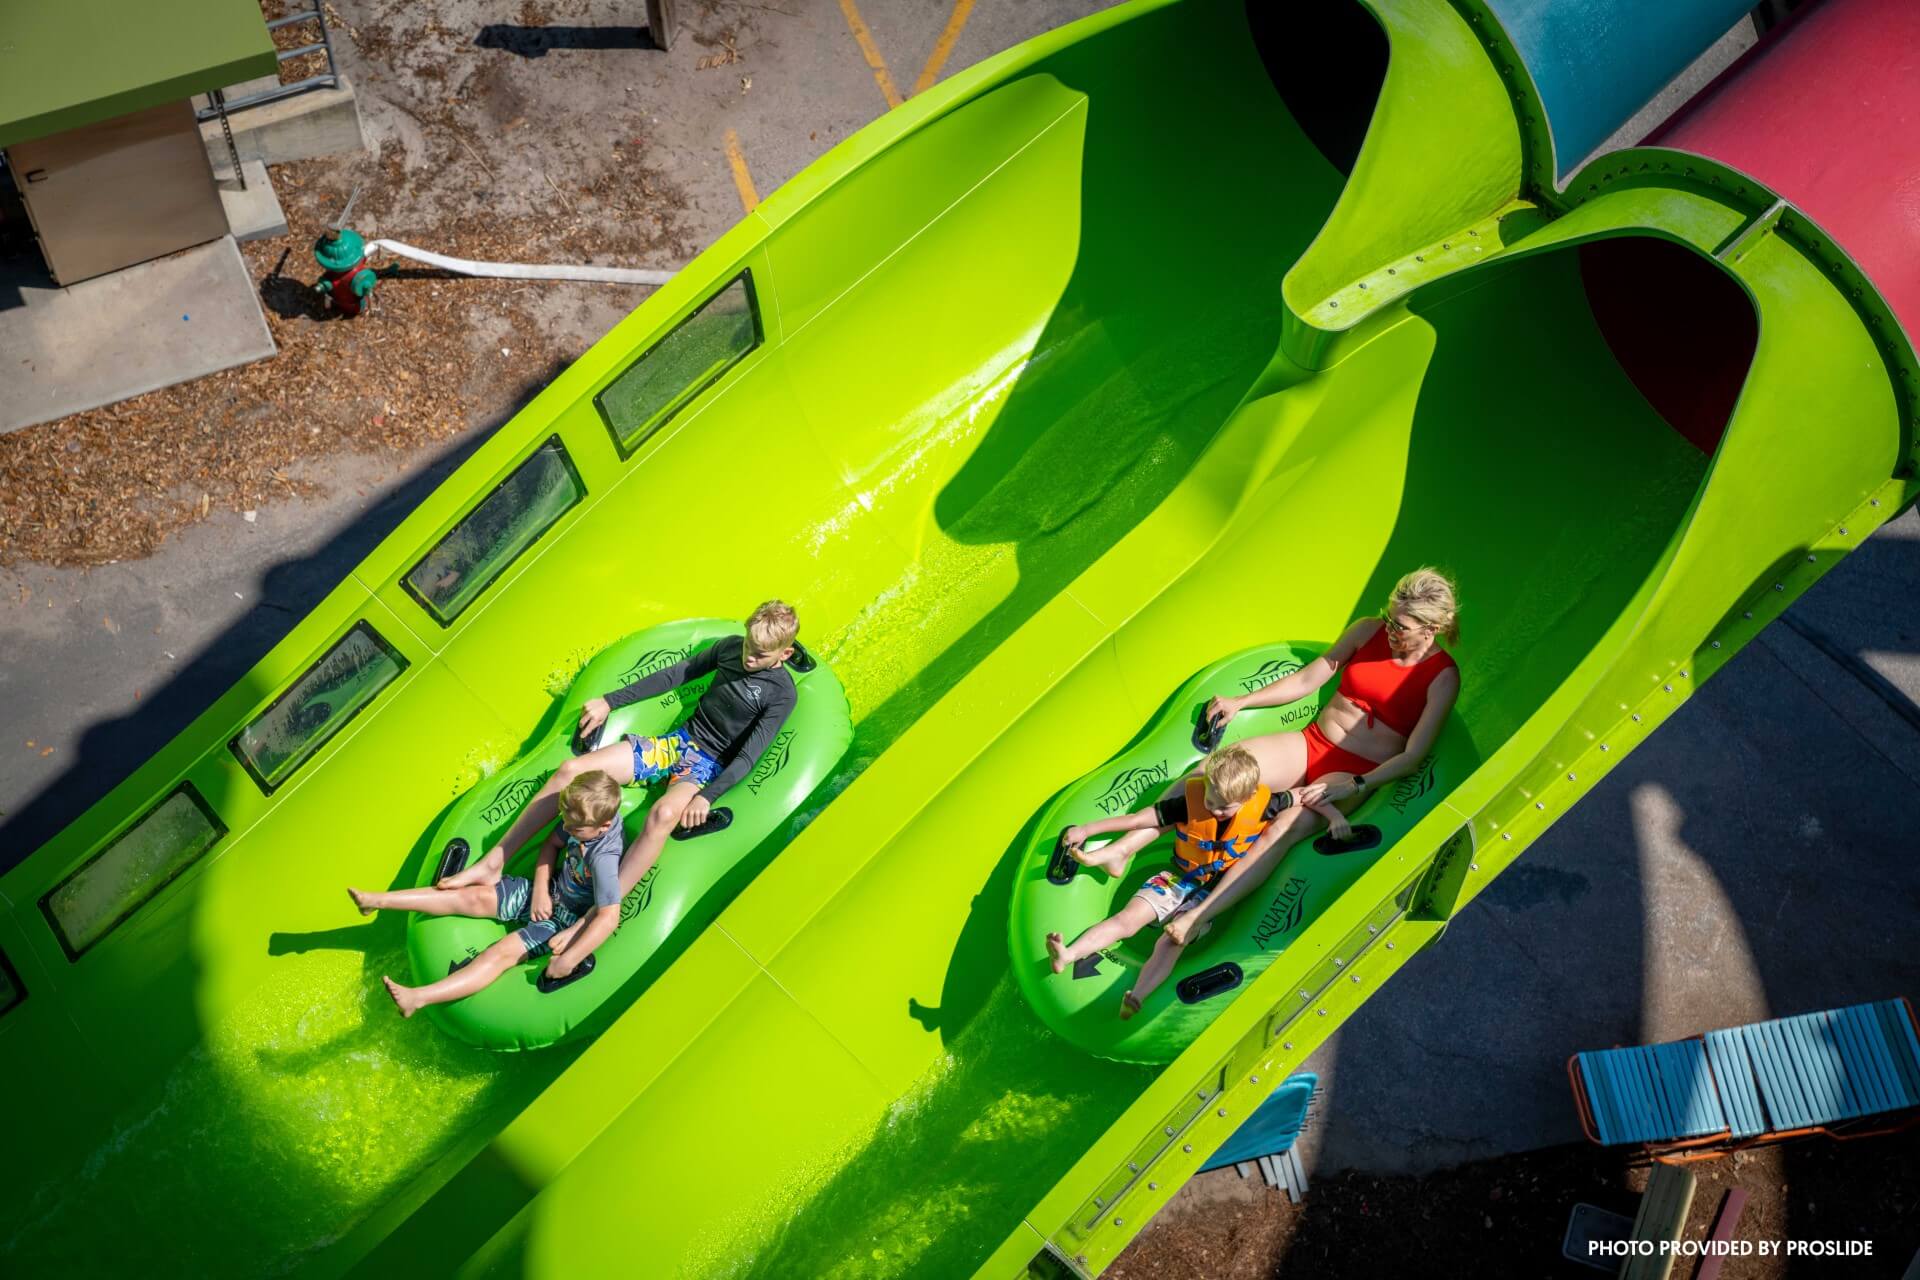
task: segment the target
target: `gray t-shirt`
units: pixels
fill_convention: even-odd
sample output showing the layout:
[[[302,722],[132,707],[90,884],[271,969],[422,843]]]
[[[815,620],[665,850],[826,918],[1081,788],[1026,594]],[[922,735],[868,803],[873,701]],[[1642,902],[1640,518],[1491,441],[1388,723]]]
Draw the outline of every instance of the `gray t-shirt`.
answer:
[[[617,818],[602,835],[585,844],[561,828],[566,845],[558,871],[549,884],[553,896],[577,914],[583,914],[594,907],[613,906],[620,902],[618,865],[624,849],[623,825]]]

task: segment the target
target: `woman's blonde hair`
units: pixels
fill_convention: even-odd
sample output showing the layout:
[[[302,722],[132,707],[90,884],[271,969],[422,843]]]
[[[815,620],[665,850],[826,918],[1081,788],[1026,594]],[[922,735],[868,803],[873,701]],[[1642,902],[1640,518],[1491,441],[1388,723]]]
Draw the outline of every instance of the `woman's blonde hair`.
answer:
[[[620,786],[603,770],[589,770],[578,775],[560,793],[560,803],[563,827],[569,829],[598,827],[611,822],[618,817],[621,794]]]
[[[763,654],[770,654],[786,648],[794,642],[798,629],[797,616],[791,607],[779,600],[770,600],[757,607],[746,621],[747,636],[754,651]]]
[[[1390,594],[1387,610],[1388,616],[1403,614],[1445,636],[1450,644],[1458,641],[1457,613],[1458,607],[1456,590],[1451,580],[1441,572],[1429,566],[1423,566],[1403,576]]]
[[[1243,804],[1254,795],[1260,780],[1259,764],[1251,752],[1244,746],[1237,744],[1214,751],[1206,759],[1204,775],[1208,790],[1223,806]]]

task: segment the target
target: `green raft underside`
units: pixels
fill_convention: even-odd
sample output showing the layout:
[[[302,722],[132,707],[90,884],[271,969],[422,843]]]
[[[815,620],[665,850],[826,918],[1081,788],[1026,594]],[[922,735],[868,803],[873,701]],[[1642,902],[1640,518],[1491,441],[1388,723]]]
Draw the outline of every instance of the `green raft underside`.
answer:
[[[697,932],[778,851],[768,840],[835,768],[853,735],[845,694],[829,669],[819,664],[793,670],[797,701],[785,724],[747,774],[715,806],[731,819],[725,827],[697,835],[676,833],[658,861],[620,903],[621,925],[594,951],[594,971],[549,991],[539,988],[546,959],[520,964],[478,994],[428,1010],[432,1020],[466,1043],[493,1049],[538,1048],[595,1031],[625,1008],[625,998],[658,971],[650,962],[676,934]],[[724,637],[743,634],[741,624],[702,619],[653,626],[611,646],[584,667],[561,704],[561,713],[545,742],[477,787],[453,807],[431,836],[428,849],[444,851],[455,839],[465,841],[472,861],[494,846],[551,773],[574,754],[573,724],[584,702],[688,657]],[[408,951],[415,983],[435,982],[516,927],[494,920],[414,915],[408,919]],[[709,675],[660,696],[613,710],[597,737],[608,744],[624,734],[659,735],[691,718],[699,698],[713,682]],[[621,816],[630,847],[662,785],[623,788]],[[552,823],[508,862],[508,873],[530,877]],[[422,861],[417,884],[433,884],[441,858]]]
[[[1170,1068],[1100,1060],[1045,1030],[1013,989],[1005,939],[1014,875],[1048,799],[1122,749],[1191,673],[1226,653],[1290,636],[1333,636],[1416,563],[1443,564],[1463,587],[1461,749],[1479,764],[1447,800],[1472,815],[1537,762],[1595,689],[1631,702],[1892,471],[1899,435],[1890,397],[1863,390],[1874,356],[1837,328],[1851,313],[1811,287],[1784,308],[1767,292],[1750,391],[1712,464],[1667,427],[1626,380],[1595,328],[1571,250],[1484,267],[1415,295],[1312,374],[1281,362],[1280,280],[1327,220],[1344,180],[1294,125],[1249,45],[1238,3],[1128,6],[916,99],[784,189],[566,373],[401,526],[289,640],[240,713],[359,614],[414,643],[415,664],[253,820],[124,927],[0,1022],[6,1071],[38,1083],[9,1137],[36,1157],[32,1190],[0,1200],[0,1271],[568,1275],[646,1267],[659,1275],[955,1275],[1020,1266],[1198,1079],[1235,1004]],[[806,639],[846,686],[855,728],[846,763],[773,838],[785,845],[707,930],[664,953],[658,975],[598,1038],[537,1054],[486,1054],[391,1013],[377,980],[406,964],[400,920],[343,921],[347,883],[417,882],[444,807],[543,736],[527,737],[584,656],[659,617],[744,613],[774,594],[798,606]],[[572,453],[590,492],[443,634],[396,584],[453,518],[553,433]],[[591,393],[743,265],[753,270],[767,341],[628,460],[610,444]],[[721,461],[750,507],[689,535],[677,516]],[[1661,210],[1616,191],[1581,208],[1581,235],[1638,231]],[[1849,449],[1801,428],[1838,405],[1859,434]],[[1685,206],[1709,248],[1739,223],[1699,201]],[[1795,378],[1824,355],[1855,371],[1810,393]],[[52,878],[7,881],[10,901],[34,903]],[[185,763],[178,751],[135,779],[156,788]],[[1762,246],[1758,265],[1797,282],[1798,265]],[[673,554],[648,554],[656,529],[680,539]]]
[[[1194,730],[1208,698],[1248,693],[1315,660],[1325,645],[1262,645],[1213,663],[1180,687],[1150,726],[1121,753],[1061,793],[1039,816],[1014,874],[1009,930],[1012,973],[1024,997],[1050,1029],[1086,1051],[1125,1062],[1168,1063],[1193,1041],[1231,999],[1239,985],[1254,980],[1375,864],[1386,858],[1410,867],[1435,850],[1399,847],[1401,841],[1477,763],[1466,735],[1444,728],[1434,749],[1413,773],[1376,792],[1350,813],[1356,838],[1346,843],[1316,839],[1300,841],[1260,872],[1270,891],[1248,898],[1214,921],[1204,937],[1185,948],[1179,963],[1133,1019],[1118,1019],[1120,1003],[1161,934],[1155,924],[1105,950],[1091,973],[1053,974],[1043,940],[1050,931],[1069,939],[1122,908],[1148,877],[1169,866],[1172,837],[1160,838],[1135,855],[1123,876],[1083,866],[1063,885],[1047,878],[1057,839],[1063,828],[1139,810],[1176,789],[1201,763]],[[1229,723],[1219,747],[1259,735],[1302,730],[1335,692],[1331,684],[1294,702],[1243,713]],[[1211,983],[1181,992],[1181,983],[1230,964],[1232,986],[1208,996]],[[1089,845],[1098,849],[1113,837],[1102,837]]]

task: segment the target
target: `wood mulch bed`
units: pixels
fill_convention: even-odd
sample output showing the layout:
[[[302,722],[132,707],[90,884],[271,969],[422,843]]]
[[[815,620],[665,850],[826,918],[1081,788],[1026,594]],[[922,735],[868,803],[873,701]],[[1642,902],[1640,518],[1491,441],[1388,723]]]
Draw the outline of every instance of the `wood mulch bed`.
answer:
[[[1618,1153],[1582,1144],[1481,1161],[1420,1176],[1341,1175],[1313,1180],[1304,1203],[1292,1206],[1284,1194],[1225,1169],[1200,1176],[1177,1195],[1105,1274],[1108,1280],[1264,1280],[1268,1277],[1367,1277],[1388,1275],[1597,1277],[1607,1273],[1566,1261],[1559,1253],[1572,1207],[1581,1200],[1631,1217],[1649,1170],[1630,1167]],[[1684,1239],[1705,1240],[1727,1188],[1741,1186],[1749,1196],[1736,1238],[1756,1242],[1870,1241],[1870,1257],[1839,1258],[1755,1254],[1726,1258],[1720,1280],[1769,1280],[1799,1276],[1900,1277],[1920,1246],[1920,1131],[1838,1143],[1818,1138],[1689,1165],[1699,1181]],[[1701,1260],[1682,1256],[1671,1273],[1679,1280],[1693,1276]]]

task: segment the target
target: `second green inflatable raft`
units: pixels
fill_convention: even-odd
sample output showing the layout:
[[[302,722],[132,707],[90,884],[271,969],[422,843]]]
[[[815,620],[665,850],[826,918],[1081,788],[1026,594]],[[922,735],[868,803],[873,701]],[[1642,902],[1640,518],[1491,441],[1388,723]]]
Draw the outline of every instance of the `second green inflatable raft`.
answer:
[[[1335,842],[1325,832],[1288,850],[1255,891],[1189,946],[1171,973],[1130,1021],[1118,1018],[1121,1001],[1161,934],[1157,925],[1146,928],[1059,976],[1052,972],[1043,938],[1052,931],[1071,939],[1121,908],[1148,877],[1168,866],[1173,839],[1164,836],[1140,852],[1120,877],[1055,856],[1063,828],[1143,809],[1170,792],[1203,758],[1196,726],[1210,697],[1249,693],[1312,662],[1325,646],[1278,643],[1240,651],[1205,668],[1180,687],[1145,731],[1118,755],[1059,794],[1040,815],[1017,868],[1008,929],[1013,972],[1025,999],[1052,1029],[1083,1050],[1120,1061],[1170,1062],[1271,962],[1426,813],[1440,793],[1461,746],[1451,723],[1419,770],[1370,796],[1349,816],[1355,830],[1349,842]],[[1264,734],[1304,730],[1335,690],[1333,682],[1295,702],[1241,713],[1228,724],[1216,747]]]

